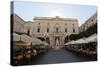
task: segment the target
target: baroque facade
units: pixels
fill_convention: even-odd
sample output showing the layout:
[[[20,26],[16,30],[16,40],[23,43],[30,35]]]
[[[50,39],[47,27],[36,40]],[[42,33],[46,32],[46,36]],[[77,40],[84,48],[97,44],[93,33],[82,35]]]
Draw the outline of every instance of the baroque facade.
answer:
[[[14,18],[13,22],[14,20],[13,27],[13,32],[20,34],[27,34],[31,36],[32,37],[34,37],[46,42],[50,45],[48,46],[55,47],[63,47],[64,43],[65,37],[70,35],[73,34],[77,34],[79,33],[79,29],[78,20],[73,18],[60,18],[59,16],[53,17],[35,17],[34,16],[33,21],[25,21],[17,15],[15,14],[14,13]]]
[[[24,25],[27,29],[28,33],[29,31],[30,36],[38,38],[42,40],[43,41],[45,41],[49,43],[51,47],[63,47],[64,43],[65,37],[72,34],[78,34],[79,33],[79,29],[78,20],[77,19],[69,18],[61,18],[58,16],[54,17],[34,17],[32,22],[30,21],[26,22]]]

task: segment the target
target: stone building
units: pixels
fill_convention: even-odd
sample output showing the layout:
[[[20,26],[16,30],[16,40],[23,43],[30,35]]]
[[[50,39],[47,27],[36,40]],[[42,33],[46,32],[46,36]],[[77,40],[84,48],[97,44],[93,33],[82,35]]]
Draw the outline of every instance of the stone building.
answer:
[[[15,14],[11,14],[11,19],[12,29],[13,41],[12,39],[13,43],[13,47],[16,47],[16,45],[23,45],[23,43],[22,42],[25,42],[24,45],[30,45],[31,44],[31,40],[32,38],[27,35],[27,29],[24,24],[27,22],[25,21],[17,15]],[[23,41],[21,42],[19,41]]]
[[[93,14],[90,18],[86,20],[84,24],[83,24],[79,27],[79,31],[82,32],[86,30],[91,26],[97,22],[97,12]]]
[[[27,33],[27,29],[24,25],[24,23],[27,21],[25,21],[17,15],[16,14],[12,14],[12,18],[13,22],[12,25],[13,23],[13,32],[18,33]]]
[[[30,21],[26,22],[24,25],[27,29],[28,33],[29,31],[30,36],[38,38],[42,40],[43,41],[45,41],[49,43],[51,47],[63,47],[64,41],[66,36],[73,34],[78,34],[79,33],[79,29],[78,20],[77,19],[69,18],[61,18],[58,16],[54,17],[34,17],[32,22]]]

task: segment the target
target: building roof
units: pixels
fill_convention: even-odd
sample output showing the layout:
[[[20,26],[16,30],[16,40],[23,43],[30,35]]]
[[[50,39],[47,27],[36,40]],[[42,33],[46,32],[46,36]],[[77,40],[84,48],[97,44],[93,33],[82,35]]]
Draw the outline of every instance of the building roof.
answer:
[[[54,20],[67,21],[79,21],[77,19],[73,18],[62,18],[58,16],[54,16],[56,17],[34,17],[33,20]]]
[[[10,14],[15,18],[11,18],[18,21],[22,24],[26,22],[20,17],[16,14],[14,13]]]

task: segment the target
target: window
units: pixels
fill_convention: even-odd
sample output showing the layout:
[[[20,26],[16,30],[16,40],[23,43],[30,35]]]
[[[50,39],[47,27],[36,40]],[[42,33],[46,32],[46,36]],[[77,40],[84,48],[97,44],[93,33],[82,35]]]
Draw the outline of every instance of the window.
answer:
[[[47,34],[49,32],[49,28],[47,28]]]
[[[67,32],[67,28],[65,28],[65,32]]]
[[[40,25],[40,23],[37,24]]]
[[[56,33],[58,33],[58,26],[56,29]]]
[[[67,24],[65,24],[65,32],[67,32]]]
[[[73,32],[75,32],[74,23],[73,25]]]
[[[73,27],[73,32],[75,32],[75,29]]]
[[[40,30],[41,27],[39,22],[38,25],[37,31],[39,34]]]
[[[47,23],[47,34],[49,31],[49,23]]]
[[[40,32],[40,28],[38,28],[37,30],[38,34]]]
[[[30,35],[30,30],[28,28],[27,35]]]
[[[57,23],[54,28],[55,29],[55,33],[59,33],[60,31],[60,25]]]

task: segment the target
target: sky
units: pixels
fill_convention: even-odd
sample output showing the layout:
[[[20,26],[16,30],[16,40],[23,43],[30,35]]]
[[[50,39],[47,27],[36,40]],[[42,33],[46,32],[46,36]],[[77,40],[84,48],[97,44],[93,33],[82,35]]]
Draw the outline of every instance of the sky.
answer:
[[[58,16],[64,18],[62,17],[67,18],[73,18],[78,19],[79,23],[79,26],[82,24],[91,16],[97,11],[97,7],[93,5],[81,5],[69,4],[65,4],[51,3],[36,2],[26,1],[14,1],[13,6],[11,6],[11,10],[13,7],[13,12],[15,13],[23,19],[23,20],[28,21],[33,21],[33,19],[35,16],[42,17],[53,17]]]

